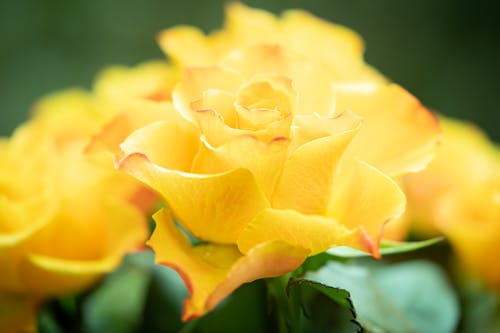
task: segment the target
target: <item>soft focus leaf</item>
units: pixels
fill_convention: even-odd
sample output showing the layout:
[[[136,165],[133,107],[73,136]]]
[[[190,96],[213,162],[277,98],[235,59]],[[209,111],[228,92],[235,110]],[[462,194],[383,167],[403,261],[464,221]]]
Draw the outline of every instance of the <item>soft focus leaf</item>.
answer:
[[[500,332],[500,295],[494,291],[485,289],[477,280],[467,280],[462,282],[459,289],[463,308],[463,316],[460,328],[460,333],[476,333],[474,332],[491,333]]]
[[[344,264],[337,262],[330,262],[318,271],[307,274],[306,278],[329,286],[346,289],[351,295],[353,304],[359,319],[364,328],[372,332],[397,333],[401,332],[416,333],[432,332],[439,333],[453,332],[457,324],[459,316],[459,311],[457,298],[442,271],[434,264],[424,261],[413,261],[393,265],[373,264],[362,265],[354,263]]]
[[[93,333],[107,332],[108,333],[123,333],[134,332],[140,322],[150,277],[149,267],[152,265],[152,257],[150,252],[145,252],[128,257],[123,266],[108,277],[104,283],[90,295],[83,305],[84,325],[86,332]]]
[[[381,255],[385,255],[396,254],[414,251],[420,249],[433,245],[442,241],[444,239],[441,237],[436,237],[431,239],[421,241],[409,242],[396,242],[392,243],[386,242],[382,242],[380,251]],[[327,252],[329,254],[339,258],[352,258],[367,257],[371,254],[349,247],[345,246],[331,247]]]

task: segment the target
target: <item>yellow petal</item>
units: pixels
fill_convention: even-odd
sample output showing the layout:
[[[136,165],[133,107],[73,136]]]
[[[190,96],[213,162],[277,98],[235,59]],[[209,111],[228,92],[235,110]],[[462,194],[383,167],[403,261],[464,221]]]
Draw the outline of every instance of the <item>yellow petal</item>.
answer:
[[[99,74],[94,87],[95,95],[100,99],[104,99],[107,103],[114,104],[118,110],[121,106],[126,107],[132,98],[142,98],[157,101],[162,101],[171,100],[171,92],[175,83],[177,82],[178,71],[165,61],[150,61],[131,68],[123,66],[115,66],[107,68]],[[115,111],[117,110],[102,110],[106,112]]]
[[[269,199],[274,190],[276,183],[288,154],[288,140],[280,135],[269,142],[262,142],[253,136],[247,135],[243,135],[238,137],[233,138],[221,146],[216,148],[211,146],[207,143],[204,144],[197,157],[193,172],[200,173],[217,173],[239,168],[244,168],[249,170],[255,178],[260,187]]]
[[[333,113],[334,99],[332,84],[332,79],[329,69],[318,62],[284,48],[275,44],[269,45],[264,44],[236,50],[232,52],[221,61],[221,65],[226,68],[229,68],[240,73],[248,80],[258,74],[278,75],[290,79],[298,97],[297,104],[297,114],[311,114],[315,112],[321,114],[327,115]]]
[[[122,152],[119,146],[133,131],[156,121],[184,121],[180,114],[174,109],[171,103],[167,102],[160,103],[143,100],[129,101],[125,110],[119,113],[113,118],[96,134],[92,138],[86,150],[89,153],[96,153],[102,151],[103,148],[115,156],[115,158],[121,158]]]
[[[225,277],[229,271],[231,266],[241,255],[237,250],[235,246],[229,245],[213,245],[210,251],[196,251],[184,234],[176,227],[169,211],[162,209],[154,215],[156,226],[150,239],[147,243],[153,250],[156,254],[155,261],[160,264],[168,266],[176,270],[184,281],[187,287],[190,297],[185,303],[183,315],[182,317],[184,321],[198,317],[208,311],[205,304],[208,297],[214,289]],[[212,256],[216,256],[218,260],[213,260]]]
[[[158,42],[161,48],[167,55],[171,59],[176,63],[183,66],[206,66],[214,64],[216,61],[216,55],[214,54],[206,40],[204,33],[199,29],[187,26],[178,26],[161,32],[158,37]]]
[[[266,209],[261,213],[243,229],[238,240],[238,246],[241,252],[246,253],[259,244],[274,241],[278,241],[283,242],[291,246],[306,249],[312,255],[322,252],[333,246],[351,243],[354,231],[348,229],[334,219],[317,215],[306,215],[290,210]]]
[[[277,276],[294,270],[307,258],[307,251],[278,242],[274,243],[262,244],[250,250],[246,256],[242,256],[233,245],[206,244],[193,247],[185,236],[175,225],[169,212],[161,209],[154,217],[157,225],[148,244],[152,247],[156,255],[156,262],[170,267],[176,270],[184,281],[191,297],[185,302],[182,319],[185,321],[199,317],[216,307],[221,301],[242,284],[261,278]]]
[[[196,107],[201,99],[203,99],[205,94],[210,91],[215,90],[232,93],[236,92],[242,81],[241,75],[231,70],[225,68],[212,66],[213,67],[195,67],[187,69],[182,80],[176,87],[173,92],[173,101],[175,106],[186,119],[194,119],[192,113],[199,110]]]
[[[272,200],[272,207],[287,209],[293,209],[306,214],[324,214],[327,208],[333,186],[335,186],[333,180],[337,166],[347,146],[355,135],[359,126],[353,128],[349,128],[335,135],[316,139],[305,144],[297,148],[291,155],[285,164],[278,184]]]
[[[199,148],[199,132],[192,123],[185,121],[179,122],[155,122],[139,129],[132,133],[120,146],[125,156],[135,153],[145,154],[151,162],[156,164],[165,168],[184,171],[190,171],[193,163],[193,160]]]
[[[352,246],[371,252],[376,258],[379,254],[378,247],[384,224],[399,216],[404,212],[406,201],[405,197],[396,182],[373,167],[361,161],[346,160],[341,166],[333,182],[333,189],[327,215],[332,217],[350,229],[359,229],[359,236]]]
[[[266,43],[275,43],[280,41],[279,24],[275,16],[267,11],[248,7],[241,3],[237,2],[233,2],[228,4],[225,9],[225,29],[232,39],[233,44],[238,42],[238,46],[242,45],[246,45]]]
[[[34,294],[45,297],[53,297],[76,292],[89,287],[97,281],[103,274],[111,271],[119,265],[120,258],[113,257],[106,260],[94,261],[81,261],[60,259],[38,255],[31,255],[21,264],[21,273],[23,282],[28,290]]]
[[[346,153],[350,156],[363,160],[392,176],[397,176],[405,173],[418,171],[424,168],[433,157],[435,148],[440,138],[440,128],[435,116],[422,106],[418,100],[403,89],[397,85],[379,86],[367,84],[361,85],[338,85],[336,92],[337,111],[350,110],[364,118],[363,127],[350,146]]]
[[[349,111],[347,111],[331,116],[323,116],[316,113],[305,115],[295,115],[293,122],[294,131],[291,144],[291,151],[294,151],[298,147],[310,141],[327,136],[337,135],[346,131],[356,129],[362,125],[362,118],[355,114]]]
[[[281,24],[285,38],[284,44],[298,52],[306,53],[328,65],[334,74],[335,80],[347,82],[363,81],[367,80],[377,82],[381,82],[385,81],[384,77],[364,63],[363,59],[364,45],[363,41],[359,35],[353,31],[345,27],[331,23],[316,17],[304,11],[298,10],[289,10],[284,13]]]
[[[254,178],[249,171],[242,169],[233,170],[222,174],[206,175],[184,173],[162,168],[150,162],[143,154],[131,154],[120,163],[120,169],[142,181],[162,195],[179,223],[196,237],[202,240],[220,243],[234,243],[241,228],[249,222],[259,211],[268,206],[267,201],[255,182]]]
[[[258,244],[251,249],[241,258],[235,263],[227,275],[225,281],[219,284],[207,300],[207,308],[212,309],[234,290],[244,283],[251,282],[258,279],[274,277],[282,275],[294,271],[305,261],[310,251],[299,246],[293,246],[286,242],[276,241]]]
[[[0,331],[5,333],[26,332],[34,331],[35,321],[36,319],[34,306],[33,302],[23,295],[5,294],[0,293]]]

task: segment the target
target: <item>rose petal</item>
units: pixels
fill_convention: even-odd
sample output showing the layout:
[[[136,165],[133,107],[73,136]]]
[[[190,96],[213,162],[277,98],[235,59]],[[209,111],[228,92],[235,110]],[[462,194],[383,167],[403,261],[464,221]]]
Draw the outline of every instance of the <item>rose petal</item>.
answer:
[[[274,190],[277,181],[288,153],[288,140],[280,136],[269,142],[263,142],[252,136],[244,135],[232,139],[220,147],[215,148],[205,143],[199,153],[193,171],[197,173],[214,173],[223,172],[237,168],[243,168],[247,169],[252,173],[260,187],[269,199]]]
[[[359,228],[360,234],[354,246],[361,249],[370,251],[375,257],[379,255],[378,247],[384,224],[395,218],[399,217],[404,211],[406,202],[405,195],[400,189],[396,182],[375,168],[362,161],[350,160],[345,160],[341,165],[333,181],[333,188],[327,215],[335,219],[350,229]]]
[[[350,156],[363,160],[392,176],[397,176],[405,173],[418,171],[425,167],[434,156],[434,150],[440,138],[440,128],[435,116],[422,106],[418,100],[396,84],[386,86],[366,85],[338,85],[336,92],[337,111],[350,110],[364,118],[363,128],[350,145],[346,153]]]
[[[267,209],[262,212],[243,229],[238,240],[238,247],[242,253],[246,253],[259,244],[272,241],[280,241],[295,247],[299,247],[307,250],[312,255],[322,252],[333,246],[338,245],[351,244],[354,231],[347,228],[334,219],[317,215],[306,215],[290,210]]]
[[[32,293],[44,297],[49,297],[58,296],[71,293],[87,288],[96,282],[104,273],[109,272],[118,266],[121,257],[111,257],[104,260],[86,261],[68,260],[40,255],[29,255],[22,263],[20,268],[23,282],[28,290]]]
[[[362,38],[352,30],[345,27],[328,22],[301,10],[290,10],[285,12],[281,21],[281,25],[285,38],[284,45],[293,49],[298,52],[307,52],[307,54],[312,54],[315,58],[328,65],[334,76],[335,81],[351,82],[362,81],[384,82],[385,78],[363,62],[364,44]]]
[[[211,67],[191,67],[186,69],[185,74],[182,80],[176,87],[173,92],[173,102],[177,110],[187,119],[195,119],[192,113],[198,109],[193,109],[193,104],[202,99],[207,92],[212,90],[225,91],[231,93],[236,91],[242,82],[241,76],[237,73],[229,69],[213,66]],[[227,109],[225,112],[229,112]]]
[[[156,262],[171,267],[176,270],[183,279],[191,297],[185,301],[182,319],[186,321],[203,315],[217,306],[221,301],[242,284],[261,278],[277,276],[296,269],[307,257],[307,252],[299,248],[295,248],[283,243],[274,243],[262,244],[249,251],[247,255],[242,257],[235,246],[211,244],[193,247],[179,229],[175,225],[169,212],[161,209],[154,217],[157,225],[148,245],[152,247],[156,255]]]
[[[246,79],[250,79],[258,74],[280,75],[291,79],[292,85],[297,93],[298,98],[297,105],[297,114],[311,114],[315,112],[321,114],[327,115],[332,113],[334,109],[334,98],[332,84],[332,77],[329,69],[318,62],[274,44],[270,45],[263,44],[236,50],[232,52],[221,61],[221,65],[242,74]]]
[[[328,136],[311,141],[297,148],[291,155],[284,165],[281,177],[272,198],[272,207],[287,209],[293,209],[306,214],[324,214],[327,208],[332,189],[332,183],[336,169],[340,159],[343,155],[344,151],[359,129],[359,123],[358,126],[348,129],[333,136]]]
[[[216,63],[216,55],[213,51],[203,32],[198,28],[186,26],[178,26],[161,32],[158,36],[158,42],[161,48],[172,61],[182,66],[208,66]]]
[[[259,212],[269,204],[255,182],[253,175],[249,171],[242,169],[232,170],[226,173],[211,175],[203,175],[178,172],[162,168],[150,162],[143,154],[133,154],[126,157],[120,164],[120,169],[142,181],[162,195],[178,220],[184,227],[196,237],[206,241],[211,241],[219,243],[234,243],[241,229],[245,225]]]
[[[135,153],[141,153],[148,157],[149,160],[158,165],[169,169],[185,171],[190,171],[195,157],[199,149],[199,133],[195,126],[191,123],[184,120],[181,122],[155,122],[139,129],[132,133],[120,146],[124,155],[129,155]]]
[[[93,136],[89,144],[86,148],[86,153],[96,153],[102,151],[103,148],[112,154],[118,159],[122,157],[122,152],[118,145],[122,142],[134,131],[156,121],[185,121],[169,102],[153,102],[145,100],[135,100],[129,102],[125,111],[119,113],[104,126],[97,134]]]

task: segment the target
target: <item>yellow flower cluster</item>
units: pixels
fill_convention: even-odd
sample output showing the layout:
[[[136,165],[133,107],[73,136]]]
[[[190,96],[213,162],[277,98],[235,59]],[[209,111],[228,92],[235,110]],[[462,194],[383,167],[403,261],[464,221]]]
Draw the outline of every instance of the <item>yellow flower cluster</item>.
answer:
[[[12,137],[0,140],[0,332],[10,332],[28,326],[32,323],[34,311],[38,304],[48,298],[78,291],[89,286],[105,273],[117,267],[126,252],[142,248],[149,233],[147,217],[156,200],[154,194],[134,180],[115,169],[111,158],[97,149],[92,149],[92,138],[108,120],[124,107],[123,103],[128,103],[130,108],[134,107],[134,97],[149,94],[156,100],[162,99],[157,93],[166,93],[173,71],[163,63],[150,63],[133,70],[114,68],[107,70],[97,84],[95,94],[91,95],[81,90],[69,90],[46,97],[35,104],[32,118],[16,130]],[[127,82],[120,82],[120,76],[127,76]],[[100,82],[115,83],[112,88]],[[98,152],[86,153],[93,150]]]
[[[487,137],[478,129],[470,124],[446,118],[441,118],[444,135],[442,144],[437,151],[436,157],[424,171],[405,177],[404,182],[408,199],[408,214],[414,221],[414,230],[424,236],[431,236],[443,233],[451,243],[464,266],[491,286],[500,289],[500,266],[495,264],[500,247],[500,148],[489,141]]]
[[[81,290],[117,265],[125,252],[142,246],[147,238],[146,215],[156,202],[151,188],[166,205],[155,214],[156,228],[147,244],[154,250],[157,262],[175,269],[183,279],[191,296],[184,305],[183,321],[204,315],[242,284],[257,279],[282,275],[299,267],[306,258],[334,246],[347,245],[379,256],[379,243],[387,226],[402,216],[408,199],[408,217],[419,222],[420,229],[436,228],[448,236],[467,265],[486,275],[489,282],[499,284],[500,274],[488,266],[497,248],[500,194],[499,153],[478,131],[444,119],[444,142],[430,167],[422,171],[431,161],[442,135],[436,118],[414,97],[364,63],[362,39],[351,30],[324,21],[300,10],[288,11],[280,17],[236,3],[227,6],[225,27],[208,35],[193,27],[174,27],[159,34],[159,44],[172,63],[154,61],[134,68],[112,67],[101,73],[92,93],[70,90],[44,99],[35,106],[35,115],[10,138],[0,142],[0,268],[0,328],[23,324],[31,306],[48,297]]]
[[[402,175],[423,169],[432,158],[440,133],[436,118],[404,89],[391,83],[363,62],[363,41],[352,31],[326,22],[301,11],[291,11],[278,18],[264,11],[251,9],[237,3],[228,6],[226,26],[221,30],[207,36],[192,27],[177,27],[160,33],[159,42],[166,54],[183,73],[171,93],[171,105],[161,115],[151,110],[126,112],[116,118],[96,138],[95,142],[104,143],[114,154],[119,168],[145,183],[159,193],[167,206],[155,214],[156,228],[148,244],[155,250],[157,262],[174,268],[184,280],[191,295],[184,307],[183,320],[202,316],[243,283],[261,278],[277,276],[294,270],[309,256],[338,245],[348,245],[379,256],[379,244],[385,224],[401,215],[405,207],[405,196],[396,182]]]

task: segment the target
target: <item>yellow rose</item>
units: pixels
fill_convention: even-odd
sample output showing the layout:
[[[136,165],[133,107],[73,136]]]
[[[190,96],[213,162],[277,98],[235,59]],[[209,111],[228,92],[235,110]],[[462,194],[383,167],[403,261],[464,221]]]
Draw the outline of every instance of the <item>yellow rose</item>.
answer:
[[[216,65],[187,68],[183,78],[173,91],[173,104],[180,117],[154,122],[135,131],[121,145],[119,168],[147,184],[160,194],[168,206],[154,215],[157,225],[149,244],[155,250],[157,262],[174,268],[184,280],[190,292],[190,298],[185,304],[183,319],[188,320],[204,314],[212,309],[225,297],[243,283],[260,278],[276,276],[294,270],[310,255],[314,255],[336,245],[349,245],[379,256],[378,245],[384,224],[402,214],[406,199],[391,176],[422,169],[431,158],[439,133],[436,120],[415,98],[398,86],[366,82],[362,84],[338,83],[330,67],[322,62],[278,45],[260,44],[233,50]],[[194,246],[186,236],[184,230],[202,242]]]
[[[143,197],[144,188],[114,169],[112,161],[105,162],[91,160],[83,152],[92,134],[100,128],[104,117],[96,111],[90,97],[82,91],[70,90],[46,98],[36,104],[34,117],[15,131],[11,138],[0,140],[0,265],[2,269],[0,283],[0,309],[8,307],[9,311],[0,310],[0,330],[13,330],[26,324],[34,316],[30,312],[38,302],[46,298],[78,291],[89,286],[105,273],[115,268],[125,253],[141,247],[148,234],[148,226],[143,212],[133,202],[143,206],[143,198],[150,202],[150,196]]]
[[[454,120],[442,118],[444,137],[443,143],[438,149],[436,157],[426,169],[419,173],[406,176],[404,181],[407,195],[410,215],[413,220],[416,232],[425,236],[442,233],[449,239],[461,260],[467,268],[479,275],[489,284],[500,289],[500,270],[498,265],[491,264],[497,260],[496,255],[500,249],[498,241],[500,237],[500,150],[477,128],[469,124]]]
[[[286,47],[298,53],[312,57],[328,66],[338,82],[348,82],[369,81],[383,83],[387,81],[384,77],[363,62],[364,44],[358,34],[347,28],[323,20],[301,10],[287,10],[280,19],[263,10],[250,8],[239,2],[234,2],[227,5],[224,29],[205,36],[201,30],[194,27],[184,26],[175,27],[161,32],[158,39],[160,45],[173,61],[183,66],[203,66],[215,64],[229,52],[233,49],[258,44],[278,44]]]

